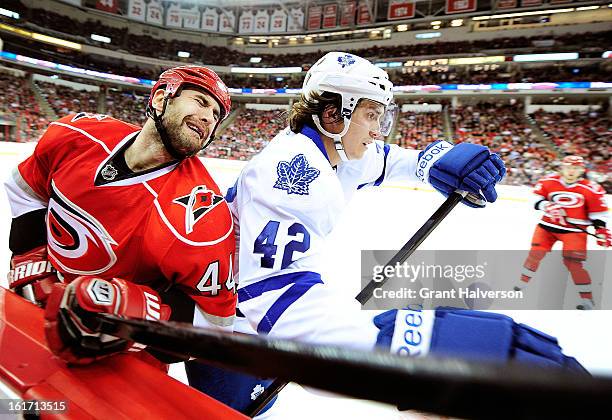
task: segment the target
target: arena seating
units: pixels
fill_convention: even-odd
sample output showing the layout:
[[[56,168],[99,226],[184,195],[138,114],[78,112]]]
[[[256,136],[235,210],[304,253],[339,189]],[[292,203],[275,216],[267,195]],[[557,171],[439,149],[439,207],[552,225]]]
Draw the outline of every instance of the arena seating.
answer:
[[[248,160],[256,154],[282,129],[286,126],[285,121],[285,113],[281,110],[262,111],[262,110],[245,109],[238,111],[239,113],[231,124],[223,130],[215,141],[210,144],[203,152],[203,156],[207,157],[243,160]]]
[[[66,115],[77,112],[83,112],[98,113],[98,93],[84,90],[78,90],[67,86],[46,82],[36,82],[41,89],[43,95],[54,111],[60,118]]]
[[[533,116],[538,125],[554,142],[565,154],[576,154],[586,158],[591,169],[606,174],[612,173],[612,120],[603,112],[593,110],[589,111],[553,112],[545,112],[539,109]]]
[[[399,146],[412,149],[423,149],[431,142],[441,139],[444,135],[444,126],[442,113],[438,112],[416,113],[418,112],[402,112],[398,117],[395,130],[395,141]]]
[[[450,116],[453,125],[454,137],[455,142],[467,142],[481,144],[500,154],[506,165],[508,171],[504,183],[512,185],[533,185],[547,171],[553,170],[556,154],[552,149],[539,141],[525,120],[522,108],[515,104],[505,104],[486,102],[482,102],[473,105],[458,107],[452,111]]]
[[[106,93],[105,113],[115,118],[137,125],[143,125],[146,120],[146,105],[148,101],[148,95],[142,96],[129,92],[123,92],[113,89],[108,89]]]
[[[40,136],[48,124],[48,120],[40,108],[30,87],[28,80],[24,77],[18,77],[8,73],[0,72],[0,91],[3,93],[0,96],[0,112],[6,119],[15,121],[18,130],[7,138],[6,133],[1,129],[0,137],[2,140],[19,141],[36,141]]]

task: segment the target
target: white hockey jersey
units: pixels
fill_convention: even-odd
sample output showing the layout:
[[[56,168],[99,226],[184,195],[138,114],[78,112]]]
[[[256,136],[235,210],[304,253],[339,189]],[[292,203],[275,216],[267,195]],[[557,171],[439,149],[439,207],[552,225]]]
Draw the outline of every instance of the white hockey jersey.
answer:
[[[379,185],[384,181],[414,181],[418,179],[415,175],[418,151],[404,149],[377,141],[370,144],[363,158],[355,161],[343,162],[333,169],[318,132],[307,126],[298,134],[291,132],[288,128],[279,133],[264,150],[247,164],[226,197],[234,216],[239,250],[239,308],[256,332],[278,338],[295,339],[312,343],[346,345],[370,350],[376,341],[377,329],[370,320],[335,309],[338,305],[327,300],[331,297],[325,284],[334,280],[321,277],[323,242],[334,227],[353,194],[362,187]]]

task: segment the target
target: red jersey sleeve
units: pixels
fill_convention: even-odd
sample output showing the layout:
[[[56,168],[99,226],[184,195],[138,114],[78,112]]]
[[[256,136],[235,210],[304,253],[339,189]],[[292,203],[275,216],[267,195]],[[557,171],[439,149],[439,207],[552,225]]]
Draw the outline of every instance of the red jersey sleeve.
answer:
[[[533,193],[545,199],[547,198],[548,194],[547,187],[546,189],[547,179],[545,178],[541,179],[540,179],[536,185],[533,190]]]
[[[594,220],[601,220],[605,222],[608,217],[608,207],[606,203],[605,192],[602,186],[594,182],[589,182],[589,190],[588,194],[585,194],[586,202],[586,207],[589,219]]]
[[[195,317],[201,321],[195,325],[226,329],[231,329],[235,316],[237,299],[233,268],[233,250],[228,249],[226,253],[218,248],[224,244],[213,246],[209,249],[187,245],[177,240],[172,246],[161,262],[161,268],[164,276],[180,286],[182,290],[194,300],[199,311]]]

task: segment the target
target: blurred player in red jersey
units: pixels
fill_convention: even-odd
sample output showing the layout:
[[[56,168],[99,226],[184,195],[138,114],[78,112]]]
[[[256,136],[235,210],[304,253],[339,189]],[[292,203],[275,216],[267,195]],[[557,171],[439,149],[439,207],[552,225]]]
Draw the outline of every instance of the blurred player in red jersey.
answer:
[[[590,274],[582,267],[586,257],[587,234],[585,231],[588,226],[593,225],[597,236],[597,244],[604,247],[612,246],[611,234],[606,225],[608,211],[604,196],[605,192],[600,185],[584,177],[586,170],[583,158],[579,156],[568,156],[563,159],[560,173],[540,179],[534,190],[536,197],[535,208],[544,212],[541,221],[536,227],[532,240],[530,253],[525,261],[520,283],[514,290],[519,290],[525,287],[534,275],[541,261],[557,241],[563,242],[563,260],[570,273],[582,300],[577,309],[593,309],[594,305]]]
[[[229,209],[216,184],[196,154],[211,141],[220,123],[230,113],[231,101],[226,86],[212,69],[196,66],[182,66],[165,71],[152,89],[147,108],[147,120],[142,128],[104,115],[80,113],[67,116],[51,124],[37,145],[34,153],[17,167],[6,185],[13,216],[9,244],[13,254],[8,284],[11,289],[46,308],[46,334],[51,350],[70,363],[86,363],[117,352],[141,350],[138,346],[115,337],[103,336],[92,331],[92,313],[101,312],[146,319],[168,319],[172,307],[171,319],[191,323],[195,317],[201,325],[231,330],[235,313],[236,295],[232,266],[235,249],[233,222]]]

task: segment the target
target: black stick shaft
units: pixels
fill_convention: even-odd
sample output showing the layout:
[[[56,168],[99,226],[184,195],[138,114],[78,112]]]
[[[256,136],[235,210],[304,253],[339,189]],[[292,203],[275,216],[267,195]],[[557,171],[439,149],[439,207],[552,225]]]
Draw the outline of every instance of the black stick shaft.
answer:
[[[108,315],[96,315],[101,322],[98,331],[138,342],[163,351],[197,359],[205,363],[263,377],[275,377],[284,382],[290,381],[355,398],[366,399],[395,405],[403,409],[411,409],[460,418],[501,419],[595,418],[602,413],[612,413],[612,378],[596,378],[554,370],[516,364],[492,364],[487,362],[427,357],[419,358],[402,357],[383,352],[359,351],[339,347],[310,345],[286,340],[269,339],[253,335],[226,333],[198,328],[185,324],[125,319]]]
[[[402,263],[410,257],[418,247],[444,219],[463,198],[461,193],[453,192],[446,200],[419,229],[404,245],[387,263],[386,266],[393,266],[397,263]],[[371,298],[375,289],[382,286],[389,278],[385,277],[379,281],[371,280],[361,292],[355,298],[363,305]]]
[[[265,389],[263,393],[256,398],[243,412],[245,414],[250,417],[254,417],[287,385],[287,382],[277,378]]]

